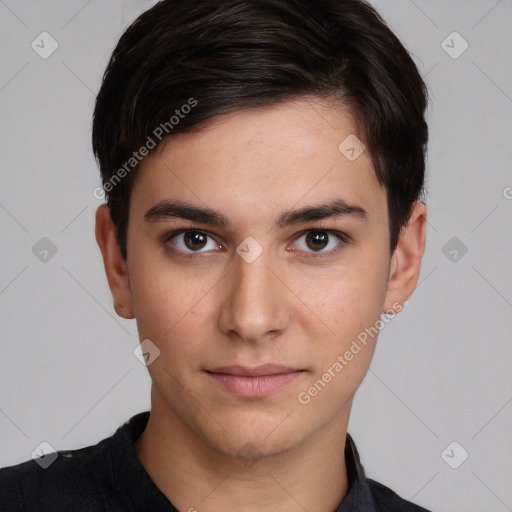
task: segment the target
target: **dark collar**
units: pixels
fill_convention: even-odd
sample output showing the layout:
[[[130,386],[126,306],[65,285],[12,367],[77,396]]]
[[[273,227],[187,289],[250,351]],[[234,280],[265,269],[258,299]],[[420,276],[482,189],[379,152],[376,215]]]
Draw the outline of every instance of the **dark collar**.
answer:
[[[356,446],[350,434],[347,434],[345,448],[345,458],[349,487],[348,491],[339,507],[333,512],[378,512],[372,496],[371,490],[362,465],[360,459]]]

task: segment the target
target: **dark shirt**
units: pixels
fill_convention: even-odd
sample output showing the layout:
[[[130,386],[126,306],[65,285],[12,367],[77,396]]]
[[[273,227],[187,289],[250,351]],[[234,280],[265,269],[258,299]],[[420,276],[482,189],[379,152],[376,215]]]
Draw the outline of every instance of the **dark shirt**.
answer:
[[[0,469],[0,512],[36,511],[41,512],[58,511],[75,512],[95,511],[122,512],[148,511],[155,512],[177,512],[177,510],[156,486],[138,459],[135,449],[135,442],[144,430],[149,417],[149,412],[143,412],[134,416],[117,429],[113,435],[94,445],[74,450],[57,452],[57,457],[45,470],[33,459],[16,465]],[[347,435],[345,453],[349,484],[349,490],[342,502],[334,512],[429,512],[402,499],[388,488],[366,477],[353,440]]]

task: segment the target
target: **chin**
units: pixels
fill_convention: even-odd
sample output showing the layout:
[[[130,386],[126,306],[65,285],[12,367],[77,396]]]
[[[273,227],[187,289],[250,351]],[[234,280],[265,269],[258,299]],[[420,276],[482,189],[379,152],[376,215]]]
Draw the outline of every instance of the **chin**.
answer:
[[[215,431],[205,432],[208,444],[218,451],[229,457],[237,458],[243,461],[247,460],[248,466],[251,461],[256,461],[264,457],[278,456],[287,452],[303,442],[307,435],[304,424],[298,425],[285,415],[278,418],[270,418],[266,415],[261,413],[255,414],[245,413],[229,419],[225,415],[221,427]]]

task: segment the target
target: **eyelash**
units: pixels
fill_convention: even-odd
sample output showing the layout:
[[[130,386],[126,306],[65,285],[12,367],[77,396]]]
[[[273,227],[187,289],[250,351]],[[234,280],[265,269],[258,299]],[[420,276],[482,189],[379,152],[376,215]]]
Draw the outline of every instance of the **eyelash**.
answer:
[[[333,235],[339,238],[339,242],[335,248],[328,251],[316,252],[302,251],[306,254],[302,257],[309,258],[314,258],[330,256],[334,255],[346,245],[351,244],[351,239],[344,233],[333,230],[318,228],[312,228],[299,232],[294,240],[294,243],[308,233],[316,231],[326,233],[331,236]],[[187,232],[199,232],[215,240],[215,237],[205,230],[194,228],[184,228],[164,234],[164,243],[166,244],[171,241],[174,237]],[[186,252],[171,246],[167,245],[168,250],[178,255],[188,259],[192,258],[200,254],[207,255],[207,252],[196,251]]]

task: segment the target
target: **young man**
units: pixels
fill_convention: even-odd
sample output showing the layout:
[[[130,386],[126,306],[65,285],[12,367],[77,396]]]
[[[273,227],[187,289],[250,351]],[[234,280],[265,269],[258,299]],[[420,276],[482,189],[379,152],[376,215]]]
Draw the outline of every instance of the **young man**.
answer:
[[[136,318],[143,353],[152,379],[151,410],[131,418],[113,436],[94,446],[61,453],[47,468],[33,460],[0,471],[0,510],[197,511],[201,512],[256,511],[364,512],[425,510],[398,497],[393,491],[366,477],[353,441],[347,432],[352,399],[370,365],[383,313],[395,316],[416,287],[425,243],[426,208],[421,201],[428,130],[424,119],[426,88],[409,54],[373,9],[361,0],[163,0],[139,17],[122,36],[107,68],[94,112],[93,145],[101,170],[107,204],[97,208],[96,231],[116,312],[125,319]]]

